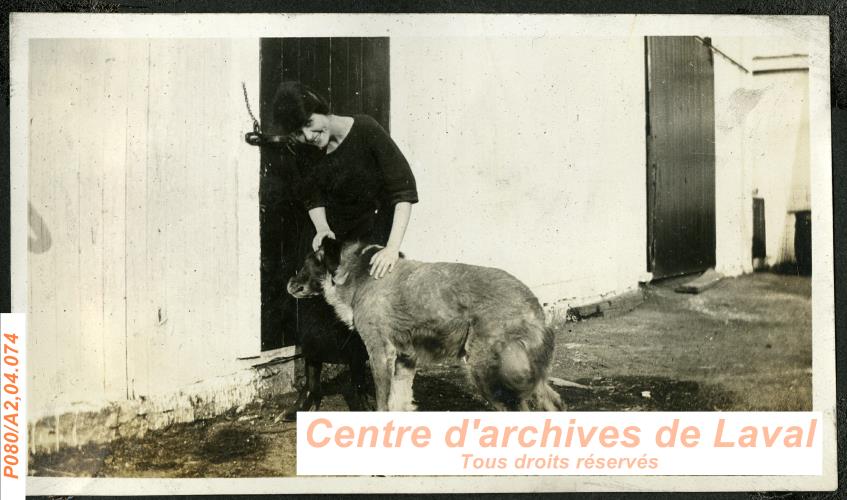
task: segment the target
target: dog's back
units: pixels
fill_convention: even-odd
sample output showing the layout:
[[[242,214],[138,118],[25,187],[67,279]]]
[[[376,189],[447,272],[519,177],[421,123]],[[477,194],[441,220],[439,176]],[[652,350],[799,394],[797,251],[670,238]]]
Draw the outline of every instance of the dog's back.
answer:
[[[545,409],[557,409],[559,397],[545,385],[553,349],[553,333],[545,326],[543,309],[528,287],[507,272],[497,269],[457,263],[427,263],[404,259],[398,260],[393,271],[379,280],[373,279],[368,273],[370,258],[380,248],[349,244],[342,253],[337,274],[342,275],[344,283],[336,286],[337,292],[351,306],[354,323],[368,344],[366,336],[378,333],[393,344],[398,352],[425,359],[462,358],[466,360],[471,377],[488,400],[509,408],[520,407],[530,394],[535,394],[536,401]]]

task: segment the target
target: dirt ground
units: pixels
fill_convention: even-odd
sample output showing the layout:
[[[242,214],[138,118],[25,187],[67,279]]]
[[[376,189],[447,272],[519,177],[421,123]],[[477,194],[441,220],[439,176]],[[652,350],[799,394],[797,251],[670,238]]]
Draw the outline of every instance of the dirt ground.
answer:
[[[557,335],[553,376],[591,386],[590,390],[574,388],[558,389],[570,411],[810,410],[812,385],[811,283],[808,277],[760,273],[722,281],[699,295],[678,294],[672,290],[681,280],[671,280],[648,286],[644,303],[631,312],[612,318],[599,318],[554,325]],[[251,477],[290,476],[295,474],[295,424],[280,421],[281,411],[295,400],[294,394],[267,401],[260,401],[218,417],[149,433],[142,439],[124,439],[105,445],[93,445],[30,458],[30,474],[40,476],[134,477]],[[420,411],[489,410],[487,404],[470,390],[459,366],[444,364],[421,368],[415,380],[414,393]],[[343,394],[347,375],[346,371],[326,383],[323,410],[347,410]]]

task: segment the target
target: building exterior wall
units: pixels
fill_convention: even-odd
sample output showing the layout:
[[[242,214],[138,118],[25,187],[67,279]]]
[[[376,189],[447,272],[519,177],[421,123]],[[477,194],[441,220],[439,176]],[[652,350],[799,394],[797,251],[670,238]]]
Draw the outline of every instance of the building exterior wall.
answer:
[[[223,390],[227,380],[243,380],[259,350],[259,284],[258,151],[242,141],[251,124],[244,108],[240,82],[246,79],[251,96],[258,96],[258,40],[37,40],[30,45],[31,163],[28,171],[31,231],[27,306],[30,313],[31,420],[110,405],[117,401],[161,401],[137,411],[168,411],[178,419],[192,418],[191,397],[211,398],[220,383],[222,402],[210,403],[214,409],[252,396],[253,392]],[[416,207],[404,250],[422,260],[453,260],[505,268],[529,284],[544,302],[565,307],[633,289],[645,277],[644,110],[643,39],[519,39],[392,40],[392,133],[414,166],[423,202]]]
[[[392,134],[411,163],[417,179],[421,202],[414,207],[404,249],[413,259],[455,261],[504,268],[528,284],[544,303],[578,304],[636,287],[646,270],[646,223],[644,38],[441,38],[391,39]]]
[[[811,209],[810,176],[808,77],[807,72],[788,72],[757,75],[753,78],[754,88],[762,93],[761,110],[750,123],[750,145],[762,154],[750,156],[754,179],[754,188],[765,201],[767,264],[776,265],[794,261],[794,237],[795,211]]]
[[[743,66],[746,72],[736,67],[725,58],[716,56],[715,76],[716,84],[716,137],[718,198],[717,203],[717,244],[718,269],[728,275],[752,271],[752,197],[762,197],[765,202],[765,216],[767,264],[774,265],[794,261],[794,211],[810,209],[809,95],[808,73],[804,71],[756,73],[763,69],[805,68],[808,64],[805,58],[806,46],[800,41],[790,38],[768,39],[719,38],[714,40],[714,45]]]
[[[29,182],[30,226],[27,302],[30,321],[30,416],[33,420],[122,401],[137,403],[126,411],[168,413],[157,425],[218,411],[274,389],[259,386],[253,366],[260,358],[259,151],[242,141],[251,126],[240,91],[243,80],[257,108],[260,40],[37,40],[30,42],[30,147]],[[416,173],[421,202],[415,206],[403,250],[412,258],[430,261],[457,261],[503,268],[527,283],[548,307],[562,309],[627,292],[646,279],[646,173],[644,38],[391,38],[391,131]],[[785,227],[785,213],[808,204],[808,122],[790,126],[806,109],[807,82],[795,74],[778,81],[754,78],[715,55],[717,269],[730,275],[751,271],[752,191],[767,195],[769,253],[787,239],[774,228]],[[725,39],[714,44],[745,63],[755,52],[739,40]],[[58,418],[47,422],[46,436],[59,433]],[[292,373],[273,372],[290,390]],[[192,406],[202,398],[205,410]]]
[[[748,88],[750,75],[745,68],[737,66],[733,61],[741,62],[744,41],[739,38],[721,38],[713,41],[715,47],[730,56],[732,60],[714,52],[715,103],[716,205],[716,271],[728,276],[735,276],[752,271],[753,212],[752,203],[753,178],[751,170],[746,163],[748,117],[757,105],[760,98],[759,94]]]
[[[33,419],[66,411],[80,403],[97,406],[109,401],[155,397],[250,367],[238,358],[259,354],[259,324],[258,151],[243,142],[244,133],[252,127],[244,107],[240,81],[247,80],[253,96],[258,96],[258,40],[73,40],[33,40],[30,45],[30,158],[29,173],[30,238],[27,303],[30,321],[30,414]]]

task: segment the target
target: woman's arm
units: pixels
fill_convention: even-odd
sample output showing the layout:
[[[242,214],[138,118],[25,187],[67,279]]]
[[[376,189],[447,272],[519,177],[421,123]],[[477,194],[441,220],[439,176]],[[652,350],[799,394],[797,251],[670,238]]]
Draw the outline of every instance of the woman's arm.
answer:
[[[394,266],[399,258],[399,252],[411,214],[411,203],[407,202],[398,202],[394,208],[394,214],[389,238],[386,247],[374,254],[370,262],[371,266],[370,271],[370,275],[377,279],[381,278],[387,273],[392,271]]]
[[[319,206],[309,210],[308,213],[311,220],[316,230],[316,235],[313,240],[312,245],[314,251],[317,251],[323,241],[324,237],[328,236],[335,239],[335,234],[330,228],[327,221],[325,207]]]

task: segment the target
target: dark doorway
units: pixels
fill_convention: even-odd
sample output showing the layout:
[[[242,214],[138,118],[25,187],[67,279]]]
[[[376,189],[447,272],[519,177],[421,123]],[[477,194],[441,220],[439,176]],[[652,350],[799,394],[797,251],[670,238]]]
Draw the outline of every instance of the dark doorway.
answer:
[[[647,122],[647,188],[648,198],[647,244],[648,268],[656,279],[701,271],[715,265],[715,161],[714,86],[713,63],[709,40],[696,37],[646,37]]]
[[[275,90],[282,80],[299,80],[323,95],[330,101],[332,113],[343,115],[366,113],[374,118],[389,131],[390,76],[389,71],[389,38],[271,38],[261,40],[260,119],[264,132],[270,134],[280,133],[271,109]],[[311,231],[311,223],[297,196],[297,184],[301,176],[319,156],[307,147],[296,150],[296,156],[283,148],[263,147],[261,154],[260,189],[261,281],[262,313],[261,349],[267,350],[295,344],[298,327],[297,302],[285,290],[286,282],[296,271],[309,248],[303,245],[302,231]]]
[[[753,233],[752,256],[754,260],[754,265],[756,259],[763,263],[766,261],[767,254],[766,249],[766,232],[765,201],[763,198],[753,197]]]

